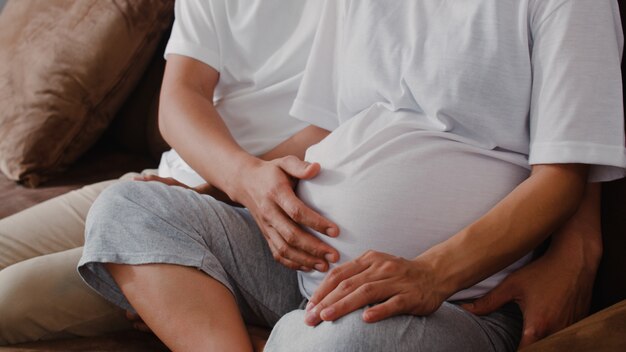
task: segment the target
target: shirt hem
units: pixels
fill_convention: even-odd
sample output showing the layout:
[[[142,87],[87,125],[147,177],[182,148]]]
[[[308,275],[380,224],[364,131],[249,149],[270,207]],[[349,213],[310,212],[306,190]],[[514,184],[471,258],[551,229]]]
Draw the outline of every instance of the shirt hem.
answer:
[[[557,143],[541,143],[532,145],[529,157],[529,164],[533,165],[540,164],[555,164],[574,163],[587,164],[591,166],[589,177],[589,182],[604,182],[622,178],[626,175],[626,150],[622,147],[580,142],[559,142]]]
[[[330,131],[335,130],[339,125],[337,115],[325,109],[313,105],[298,99],[296,99],[293,104],[290,111],[290,115],[299,120],[312,124]]]

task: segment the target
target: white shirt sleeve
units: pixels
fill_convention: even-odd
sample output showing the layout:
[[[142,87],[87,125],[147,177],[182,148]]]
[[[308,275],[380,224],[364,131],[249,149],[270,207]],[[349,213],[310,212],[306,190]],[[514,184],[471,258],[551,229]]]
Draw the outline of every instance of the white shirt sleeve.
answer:
[[[583,163],[591,165],[590,181],[600,182],[623,177],[626,160],[624,145],[624,127],[621,74],[620,65],[623,46],[623,36],[617,3],[613,0],[570,0],[552,1],[538,0],[530,10],[530,24],[532,39],[532,58],[533,82],[530,115],[530,147],[529,164],[572,163]]]
[[[213,17],[213,11],[211,10],[212,2],[204,0],[177,0],[175,4],[175,19],[171,35],[165,51],[165,57],[170,54],[176,54],[186,56],[200,61],[221,72],[221,59],[216,22]]]
[[[339,116],[337,103],[338,85],[338,49],[341,45],[340,20],[341,14],[339,10],[342,5],[342,1],[336,0],[325,1],[324,7],[304,74],[295,100],[290,111],[293,117],[328,130],[334,130],[339,124]]]

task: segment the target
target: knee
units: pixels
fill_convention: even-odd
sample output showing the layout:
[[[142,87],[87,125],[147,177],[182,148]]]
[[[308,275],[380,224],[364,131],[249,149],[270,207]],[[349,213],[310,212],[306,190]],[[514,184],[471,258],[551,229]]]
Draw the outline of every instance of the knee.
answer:
[[[155,190],[155,184],[151,184],[144,182],[125,181],[113,184],[102,191],[92,206],[87,217],[87,228],[91,224],[110,219],[114,220],[118,220],[125,217],[124,215],[134,211],[133,209],[150,209],[149,201],[154,199],[159,194]]]
[[[395,351],[429,351],[433,350],[450,351],[457,351],[462,344],[452,344],[451,349],[441,341],[441,334],[426,336],[425,327],[427,318],[404,315],[394,317],[375,323],[367,323],[362,319],[363,309],[359,309],[333,322],[323,322],[315,327],[307,326],[304,322],[304,311],[300,310],[292,312],[282,317],[274,328],[267,345],[266,351],[291,351],[296,350],[295,345],[298,351]]]
[[[371,333],[369,330],[374,328],[372,324],[366,324],[361,318],[361,311],[354,312],[334,322],[323,322],[315,327],[310,327],[304,323],[304,310],[297,310],[289,313],[281,318],[273,329],[265,351],[293,351],[296,345],[298,351],[358,351],[369,350],[362,345]]]
[[[92,209],[96,206],[103,209],[119,207],[119,205],[132,201],[136,201],[145,198],[145,193],[150,191],[150,184],[143,182],[123,181],[111,185],[103,190],[97,198]]]
[[[31,305],[36,302],[40,302],[46,298],[38,296],[44,292],[34,286],[37,278],[30,275],[27,271],[21,270],[21,264],[15,264],[0,271],[0,345],[17,343],[27,341],[32,339],[31,332],[38,322],[32,321],[32,315],[37,309]]]

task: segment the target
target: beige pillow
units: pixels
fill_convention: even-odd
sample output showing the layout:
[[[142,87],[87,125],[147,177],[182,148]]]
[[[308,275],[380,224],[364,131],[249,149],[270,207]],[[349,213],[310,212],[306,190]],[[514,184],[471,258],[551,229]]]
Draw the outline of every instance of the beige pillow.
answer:
[[[153,56],[160,38],[173,20],[173,0],[10,0],[0,16],[0,170],[10,178],[34,187],[49,175],[62,169],[74,161],[96,141],[135,86]]]

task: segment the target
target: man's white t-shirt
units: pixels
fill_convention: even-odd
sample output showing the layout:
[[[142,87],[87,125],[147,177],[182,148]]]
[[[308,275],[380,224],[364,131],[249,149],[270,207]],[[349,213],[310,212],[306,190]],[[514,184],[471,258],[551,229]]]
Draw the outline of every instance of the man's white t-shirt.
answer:
[[[623,38],[617,3],[613,0],[479,0],[467,1],[327,0],[300,89],[291,112],[294,117],[333,131],[325,140],[307,150],[306,160],[319,162],[323,168],[318,177],[298,183],[298,194],[302,200],[339,225],[341,232],[337,239],[315,234],[340,251],[342,264],[371,249],[411,259],[448,238],[486,213],[529,175],[530,165],[549,163],[591,163],[590,181],[605,181],[623,177],[626,165],[620,66]],[[526,257],[480,283],[457,293],[450,299],[469,299],[485,294],[513,270],[527,262]],[[310,297],[326,274],[317,272],[299,273],[302,294]]]
[[[166,59],[169,54],[183,55],[199,60],[219,71],[220,75],[215,91],[215,106],[234,138],[245,151],[259,156],[308,125],[289,116],[289,110],[295,97],[312,43],[322,4],[318,0],[295,1],[273,0],[177,0],[175,7],[175,22],[165,53]],[[173,150],[163,155],[159,169],[159,175],[173,177],[191,186],[205,182]]]

